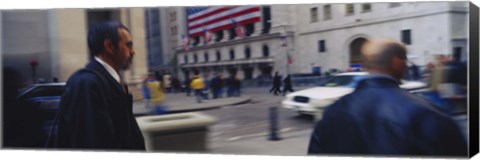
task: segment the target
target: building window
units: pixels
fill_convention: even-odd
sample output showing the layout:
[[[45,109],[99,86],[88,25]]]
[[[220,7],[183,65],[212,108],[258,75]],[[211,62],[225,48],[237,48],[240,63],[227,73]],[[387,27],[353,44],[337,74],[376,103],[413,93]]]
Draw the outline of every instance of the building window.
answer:
[[[175,26],[171,28],[171,35],[177,35],[177,30],[178,32],[177,27],[178,26]]]
[[[401,6],[401,3],[389,3],[389,7],[392,8]]]
[[[362,11],[363,13],[370,12],[371,12],[372,8],[371,10],[371,4],[369,3],[364,3],[366,4],[362,4]]]
[[[349,16],[354,14],[354,4],[347,4],[344,6],[346,6],[345,10],[346,8],[346,16]]]
[[[192,38],[193,42],[192,44],[193,46],[197,46],[200,42],[200,38],[201,37],[197,36]]]
[[[196,53],[194,55],[194,63],[197,63],[198,61],[198,57]]]
[[[222,30],[215,32],[216,37],[215,35],[215,42],[218,42],[222,40],[223,38],[223,34],[224,36],[223,32],[225,31]]]
[[[269,47],[266,45],[264,45],[262,49],[263,53],[263,57],[269,57]]]
[[[315,8],[311,8],[310,11],[310,16],[311,22],[317,22],[318,20],[318,11],[317,7],[313,7]]]
[[[324,13],[324,20],[330,20],[332,17],[331,9],[331,5],[327,5],[323,6],[324,10],[323,9]]]
[[[321,40],[319,41],[318,42],[318,46],[319,48],[318,49],[320,53],[327,51],[326,50],[325,44],[326,46],[325,41],[326,40]]]
[[[205,62],[208,62],[209,61],[209,57],[208,52],[205,52],[204,54],[204,58]]]
[[[233,40],[237,35],[236,36],[235,28],[233,27],[229,29],[229,40]]]
[[[177,15],[175,11],[173,13],[173,21],[176,21]]]
[[[255,30],[255,26],[254,23],[249,23],[251,24],[247,24],[244,26],[245,30],[245,35],[248,37],[253,34]]]
[[[221,61],[221,54],[218,50],[216,53],[216,59],[217,61]]]
[[[251,50],[248,46],[246,49],[245,47],[245,59],[250,59],[251,57]]]
[[[186,55],[184,55],[184,63],[187,64],[188,62],[188,56]]]
[[[401,38],[403,43],[407,45],[408,45],[412,44],[411,39],[411,30],[402,30],[401,33]]]
[[[230,60],[234,60],[235,58],[235,53],[233,49],[232,50],[231,49],[229,53],[230,55]]]

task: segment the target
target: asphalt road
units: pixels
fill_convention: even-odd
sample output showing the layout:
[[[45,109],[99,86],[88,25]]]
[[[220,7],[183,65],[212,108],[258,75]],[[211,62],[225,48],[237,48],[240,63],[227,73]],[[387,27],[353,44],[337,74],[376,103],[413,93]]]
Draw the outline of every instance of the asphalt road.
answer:
[[[299,116],[294,112],[283,108],[279,105],[285,96],[277,96],[268,93],[268,88],[246,88],[242,93],[253,97],[249,103],[239,105],[222,107],[223,108],[203,111],[202,112],[213,116],[218,119],[217,124],[210,127],[210,139],[216,142],[227,142],[240,140],[248,138],[260,137],[262,136],[268,139],[268,134],[270,131],[270,115],[269,111],[271,107],[277,107],[278,111],[278,120],[279,136],[282,138],[288,138],[281,135],[289,132],[293,132],[307,130],[312,128],[314,124],[312,116]]]

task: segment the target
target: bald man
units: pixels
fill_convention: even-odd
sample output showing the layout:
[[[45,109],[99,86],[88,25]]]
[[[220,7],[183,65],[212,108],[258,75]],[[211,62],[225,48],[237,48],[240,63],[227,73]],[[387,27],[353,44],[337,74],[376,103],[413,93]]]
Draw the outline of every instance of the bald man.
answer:
[[[407,50],[403,44],[390,40],[370,40],[362,47],[362,56],[365,68],[370,74],[360,79],[356,88],[352,93],[343,97],[332,105],[327,107],[322,120],[317,124],[311,137],[308,154],[358,154],[385,155],[419,155],[442,156],[467,156],[467,145],[461,134],[459,128],[452,119],[438,111],[433,104],[407,92],[399,87],[399,81],[407,67]]]

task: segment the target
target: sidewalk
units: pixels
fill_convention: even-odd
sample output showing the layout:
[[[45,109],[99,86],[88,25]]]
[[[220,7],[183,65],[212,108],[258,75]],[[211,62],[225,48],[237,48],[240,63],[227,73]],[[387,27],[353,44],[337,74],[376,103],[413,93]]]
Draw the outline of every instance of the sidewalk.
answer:
[[[186,112],[193,111],[197,111],[201,110],[218,108],[224,106],[234,105],[246,103],[250,101],[252,97],[246,96],[227,98],[211,99],[202,101],[202,103],[197,103],[195,96],[188,96],[184,93],[178,93],[176,94],[170,93],[166,95],[166,100],[163,104],[167,107],[167,111],[170,113]],[[149,110],[146,107],[146,103],[147,101],[142,98],[135,98],[133,106],[133,111],[134,115],[139,116],[148,114]]]
[[[309,130],[295,131],[289,131],[280,133],[281,140],[275,141],[270,141],[267,133],[264,134],[252,135],[249,137],[240,137],[235,140],[225,140],[222,142],[215,142],[213,139],[209,145],[209,149],[208,153],[217,154],[225,154],[248,155],[261,155],[284,156],[306,156],[307,154],[310,137],[312,130],[308,129]]]

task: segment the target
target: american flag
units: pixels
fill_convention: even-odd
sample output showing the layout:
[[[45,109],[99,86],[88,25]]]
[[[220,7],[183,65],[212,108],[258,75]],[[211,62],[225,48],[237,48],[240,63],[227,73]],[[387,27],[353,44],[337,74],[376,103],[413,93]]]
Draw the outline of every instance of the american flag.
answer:
[[[187,30],[190,37],[200,36],[204,34],[204,28],[208,29],[211,32],[216,32],[222,30],[229,29],[233,28],[232,19],[236,21],[240,25],[244,25],[262,21],[261,20],[261,14],[259,6],[216,6],[212,7],[187,7],[186,9],[188,18],[188,26]]]
[[[241,38],[245,38],[246,36],[245,32],[245,28],[237,23],[236,21],[232,19],[233,26],[235,31],[236,35]]]
[[[204,28],[204,45],[208,45],[212,38],[212,34],[208,29]]]
[[[182,43],[185,50],[188,51],[189,49],[189,37],[185,35],[181,35]]]

